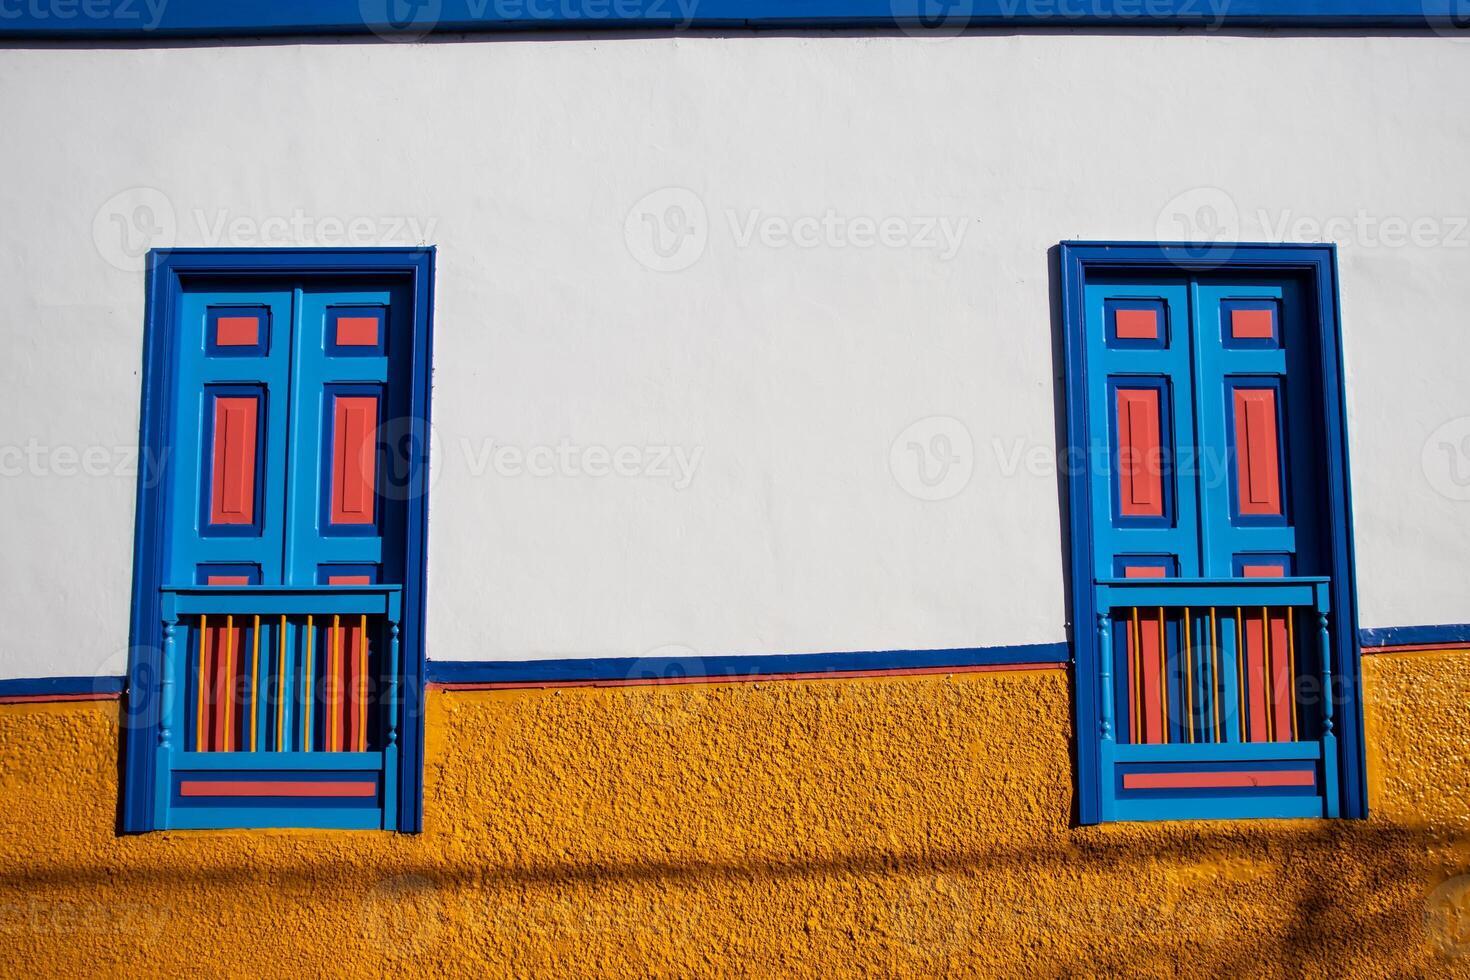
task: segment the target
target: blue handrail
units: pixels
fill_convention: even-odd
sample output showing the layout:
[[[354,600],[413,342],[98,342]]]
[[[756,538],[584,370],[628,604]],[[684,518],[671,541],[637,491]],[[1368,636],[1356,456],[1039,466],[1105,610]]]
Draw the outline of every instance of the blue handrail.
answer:
[[[1097,582],[1099,608],[1123,606],[1285,606],[1310,607],[1320,612],[1330,612],[1329,578],[1324,577],[1294,577],[1290,578],[1170,579],[1104,579]]]
[[[206,586],[191,585],[162,587],[164,621],[180,616],[201,614],[316,615],[384,615],[395,622],[400,618],[402,587],[397,585],[341,585],[290,587],[268,586]]]

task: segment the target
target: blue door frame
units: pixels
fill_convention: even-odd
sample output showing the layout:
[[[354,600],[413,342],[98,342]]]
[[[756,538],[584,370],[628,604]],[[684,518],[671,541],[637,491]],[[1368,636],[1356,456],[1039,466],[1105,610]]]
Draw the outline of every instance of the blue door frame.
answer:
[[[1305,303],[1319,324],[1311,357],[1318,375],[1322,417],[1322,464],[1327,506],[1325,542],[1331,573],[1316,604],[1331,611],[1334,624],[1326,654],[1334,696],[1335,749],[1330,739],[1325,746],[1336,753],[1337,790],[1326,812],[1361,818],[1367,815],[1355,579],[1335,248],[1330,245],[1219,244],[1096,242],[1063,242],[1059,248],[1061,305],[1065,352],[1071,596],[1071,641],[1076,684],[1075,722],[1078,735],[1078,815],[1081,823],[1096,823],[1113,817],[1102,780],[1112,778],[1114,719],[1103,703],[1114,704],[1112,666],[1099,656],[1100,647],[1111,644],[1109,613],[1098,608],[1099,593],[1110,589],[1096,574],[1098,501],[1094,501],[1088,390],[1086,290],[1090,281],[1110,275],[1252,274],[1301,277]]]
[[[123,714],[125,766],[120,821],[123,832],[143,832],[161,827],[158,761],[164,691],[163,652],[174,637],[166,636],[160,611],[166,586],[164,563],[169,544],[168,485],[169,436],[178,399],[180,318],[186,280],[239,280],[242,287],[284,277],[300,280],[351,280],[394,285],[407,291],[412,323],[406,415],[414,432],[402,433],[415,456],[406,497],[405,579],[397,621],[401,632],[395,649],[398,709],[396,795],[386,822],[401,832],[422,830],[423,715],[428,448],[432,343],[433,248],[308,249],[154,249],[148,259],[140,436],[140,451],[160,463],[161,479],[138,481],[129,662]]]

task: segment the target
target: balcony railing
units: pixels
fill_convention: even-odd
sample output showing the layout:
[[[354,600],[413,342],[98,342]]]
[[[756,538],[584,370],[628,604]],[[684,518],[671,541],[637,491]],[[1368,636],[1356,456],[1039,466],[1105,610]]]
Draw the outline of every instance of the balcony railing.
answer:
[[[1111,580],[1099,583],[1103,738],[1123,744],[1140,746],[1223,743],[1275,743],[1313,741],[1332,735],[1331,676],[1328,635],[1328,579],[1322,578],[1210,580],[1144,579]]]
[[[164,652],[160,746],[188,753],[379,753],[395,745],[400,591],[398,586],[330,586],[299,588],[248,586],[194,586],[163,589]]]

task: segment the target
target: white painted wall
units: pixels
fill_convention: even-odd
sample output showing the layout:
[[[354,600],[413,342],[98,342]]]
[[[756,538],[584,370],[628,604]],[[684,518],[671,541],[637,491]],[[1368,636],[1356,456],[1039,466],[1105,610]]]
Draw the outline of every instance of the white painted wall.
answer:
[[[1470,451],[1470,231],[1469,141],[1470,48],[1443,38],[1048,35],[933,40],[888,36],[519,39],[406,45],[329,43],[0,50],[0,399],[1,677],[123,672],[135,483],[123,449],[136,443],[144,285],[113,222],[148,204],[159,233],[135,244],[271,244],[344,244],[335,222],[370,221],[358,244],[438,243],[435,404],[441,471],[432,493],[430,656],[438,660],[637,655],[678,643],[700,655],[989,645],[1063,640],[1062,532],[1056,483],[1048,464],[1056,432],[1047,250],[1062,238],[1181,238],[1176,214],[1220,214],[1225,234],[1247,240],[1318,237],[1295,220],[1367,217],[1367,228],[1339,227],[1363,626],[1470,622]],[[785,220],[830,213],[850,233],[853,219],[942,217],[965,225],[957,252],[918,247],[783,247],[737,239],[752,212]],[[502,476],[484,447],[673,446],[701,456],[687,488],[667,476]],[[935,415],[957,419],[973,441],[970,479],[945,500],[918,500],[893,473],[889,450],[908,425]],[[652,255],[634,203],[668,186],[691,190],[708,214],[704,252],[684,271],[655,272],[637,260]],[[1420,220],[1420,245],[1384,244],[1395,219]]]

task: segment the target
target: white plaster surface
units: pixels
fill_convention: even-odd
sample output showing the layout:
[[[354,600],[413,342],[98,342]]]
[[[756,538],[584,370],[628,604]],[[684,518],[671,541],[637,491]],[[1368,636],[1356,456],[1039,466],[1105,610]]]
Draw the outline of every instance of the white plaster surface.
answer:
[[[1151,240],[1214,232],[1242,240],[1320,240],[1307,221],[1340,220],[1325,235],[1339,242],[1363,626],[1470,622],[1470,230],[1470,112],[1470,47],[1441,38],[1051,34],[931,39],[837,35],[527,38],[402,45],[339,42],[0,49],[0,562],[0,677],[121,674],[127,644],[144,283],[127,245],[437,244],[435,407],[439,471],[431,496],[429,657],[443,660],[642,655],[673,643],[698,655],[930,648],[1062,641],[1064,635],[1063,533],[1051,457],[1057,430],[1048,250],[1063,238]],[[653,250],[643,212],[673,221],[683,205],[700,233]],[[954,467],[918,482],[909,442],[949,453]],[[548,447],[522,475],[493,447]],[[633,447],[604,477],[594,447]]]

